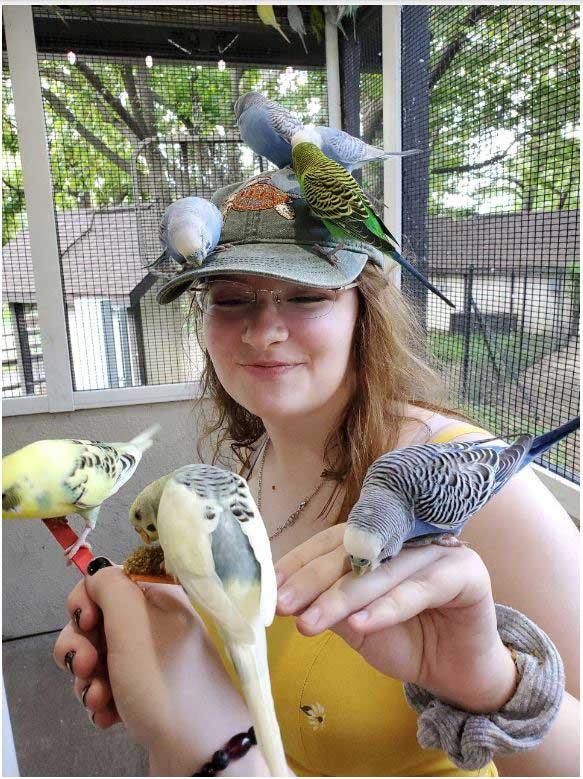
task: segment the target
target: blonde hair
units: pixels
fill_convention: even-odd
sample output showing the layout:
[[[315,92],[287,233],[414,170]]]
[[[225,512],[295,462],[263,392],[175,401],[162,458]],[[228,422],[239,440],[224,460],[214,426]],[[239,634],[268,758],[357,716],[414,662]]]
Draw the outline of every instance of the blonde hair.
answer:
[[[337,482],[337,487],[322,513],[331,505],[341,485],[345,488],[345,496],[337,521],[343,521],[358,497],[365,474],[371,464],[383,453],[395,448],[404,422],[415,419],[405,412],[409,404],[437,412],[446,412],[464,416],[445,405],[445,394],[441,380],[422,356],[425,336],[413,311],[399,290],[379,268],[368,262],[358,279],[359,308],[353,339],[352,351],[354,391],[335,428],[330,433],[325,445],[324,476]],[[203,432],[197,444],[198,455],[202,457],[202,442],[218,433],[213,446],[213,464],[226,462],[222,453],[226,442],[244,467],[249,469],[255,446],[265,431],[262,420],[237,403],[220,383],[202,337],[201,316],[195,306],[191,306],[197,337],[204,355],[204,365],[201,376],[202,393],[195,405],[202,410]],[[212,401],[210,414],[207,404],[208,399]]]

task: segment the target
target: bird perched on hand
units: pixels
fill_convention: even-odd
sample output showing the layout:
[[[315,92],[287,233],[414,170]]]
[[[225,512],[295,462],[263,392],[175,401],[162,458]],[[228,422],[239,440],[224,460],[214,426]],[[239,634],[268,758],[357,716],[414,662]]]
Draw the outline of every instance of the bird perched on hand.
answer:
[[[265,627],[271,624],[275,613],[277,588],[269,541],[265,527],[245,480],[239,475],[209,465],[187,465],[153,483],[136,498],[130,510],[130,521],[146,543],[158,540],[163,550],[166,572],[177,579],[193,603],[202,606],[213,618],[226,650],[241,681],[242,690],[251,714],[258,744],[273,776],[289,775],[272,698],[267,659]]]
[[[241,137],[246,144],[260,156],[264,156],[280,168],[292,164],[291,138],[303,128],[303,124],[286,109],[258,92],[252,91],[244,94],[236,102],[234,108]],[[369,144],[341,130],[319,125],[313,128],[319,139],[319,145],[325,155],[350,171],[374,160],[383,160],[393,156],[406,156],[418,153],[417,149],[401,152],[385,151]]]
[[[431,543],[454,546],[462,544],[457,537],[468,520],[505,486],[512,477],[534,459],[579,427],[579,417],[558,428],[538,437],[528,434],[519,435],[510,446],[494,443],[496,439],[472,442],[416,445],[383,454],[368,469],[359,498],[349,514],[344,537],[344,545],[355,573],[361,574],[396,556],[404,546],[418,546]]]
[[[2,459],[2,510],[4,519],[61,517],[76,513],[84,518],[86,526],[79,538],[65,553],[68,563],[81,547],[90,547],[86,540],[91,530],[95,528],[102,503],[117,492],[133,475],[144,453],[153,444],[153,437],[160,427],[156,424],[127,443],[106,443],[87,440],[59,439],[35,441]]]
[[[206,256],[214,250],[218,243],[223,223],[222,213],[212,202],[200,197],[190,196],[175,201],[166,208],[160,223],[160,240],[164,248],[162,254],[147,267],[157,267],[170,258],[181,265],[182,269],[201,266]]]
[[[452,307],[456,307],[442,293],[397,251],[397,242],[381,219],[374,211],[372,205],[354,178],[340,165],[327,157],[318,146],[318,136],[312,130],[302,130],[292,137],[293,168],[299,182],[301,192],[311,210],[324,224],[332,236],[341,241],[352,240],[362,241],[371,244],[395,260],[426,287]],[[336,263],[334,256],[342,247],[342,243],[331,252],[321,250],[323,254],[332,264]]]

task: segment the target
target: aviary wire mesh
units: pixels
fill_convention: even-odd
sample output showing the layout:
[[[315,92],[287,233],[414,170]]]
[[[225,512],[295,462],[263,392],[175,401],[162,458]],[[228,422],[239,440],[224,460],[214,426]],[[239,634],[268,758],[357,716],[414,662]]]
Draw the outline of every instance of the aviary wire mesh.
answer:
[[[44,378],[44,368],[37,312],[35,288],[32,271],[27,216],[25,208],[20,152],[13,107],[12,88],[8,59],[5,55],[3,62],[2,91],[2,119],[3,141],[2,170],[2,213],[3,275],[2,298],[3,325],[2,332],[2,397],[16,397],[47,394]]]
[[[240,142],[232,106],[239,95],[254,88],[278,100],[304,121],[327,122],[323,43],[307,35],[308,55],[296,39],[289,46],[277,32],[261,23],[253,6],[37,6],[33,12],[50,159],[74,390],[93,390],[194,381],[197,377],[201,358],[193,333],[185,326],[187,302],[181,299],[162,308],[155,302],[156,291],[163,282],[144,267],[161,253],[157,227],[165,207],[178,198],[190,195],[209,197],[217,189],[269,167]],[[13,285],[34,287],[30,254],[25,252],[26,236],[17,221],[4,251],[5,274]],[[18,360],[19,370],[28,376],[31,362],[24,350]],[[36,331],[24,327],[24,339],[33,346]],[[35,311],[34,297],[26,302],[29,320]],[[25,212],[23,197],[14,219],[22,218]],[[282,26],[290,38],[294,35],[281,17]],[[5,102],[10,83],[5,77]]]
[[[486,428],[503,435],[524,431],[539,434],[579,414],[579,229],[579,14],[577,6],[407,6],[402,9],[402,148],[421,148],[424,153],[403,159],[403,250],[457,306],[453,312],[406,274],[402,274],[403,287],[426,328],[428,357],[442,371],[453,401]],[[343,106],[359,105],[361,130],[366,141],[365,117],[381,110],[383,88],[373,88],[375,73],[363,51],[381,36],[381,8],[370,8],[358,13],[358,46],[348,39],[342,46],[344,89]],[[564,477],[579,481],[579,435],[573,435],[542,457],[542,463]],[[382,194],[382,176],[366,172],[369,188]],[[360,125],[344,111],[352,132]]]

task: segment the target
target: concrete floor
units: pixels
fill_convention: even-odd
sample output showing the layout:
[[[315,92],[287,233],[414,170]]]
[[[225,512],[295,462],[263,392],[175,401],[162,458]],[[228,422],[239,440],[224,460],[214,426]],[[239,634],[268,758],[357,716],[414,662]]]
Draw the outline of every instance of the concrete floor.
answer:
[[[117,725],[104,732],[94,727],[85,711],[74,695],[72,678],[60,670],[53,661],[52,653],[58,632],[3,642],[3,673],[20,775],[52,777],[75,776],[134,777],[148,775],[147,757],[143,748],[129,741],[121,725]]]

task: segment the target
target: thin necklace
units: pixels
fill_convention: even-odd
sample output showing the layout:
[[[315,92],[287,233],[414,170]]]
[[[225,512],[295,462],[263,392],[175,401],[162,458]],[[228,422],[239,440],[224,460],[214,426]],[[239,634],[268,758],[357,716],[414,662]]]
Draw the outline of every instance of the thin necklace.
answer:
[[[277,537],[284,531],[295,524],[301,513],[323,487],[326,480],[322,479],[313,492],[299,503],[298,507],[288,518],[283,525],[279,527],[268,537],[270,541]],[[266,454],[270,440],[268,439],[265,445],[262,456],[258,478],[258,485],[257,506],[260,513],[261,511],[262,486],[264,463],[265,465]]]

